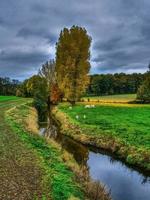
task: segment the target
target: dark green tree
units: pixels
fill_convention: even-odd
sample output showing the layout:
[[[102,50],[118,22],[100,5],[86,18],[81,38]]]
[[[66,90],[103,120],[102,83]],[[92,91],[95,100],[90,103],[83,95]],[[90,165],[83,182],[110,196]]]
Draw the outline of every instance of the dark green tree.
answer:
[[[141,86],[139,88],[137,94],[137,99],[143,102],[144,103],[150,103],[150,63],[148,66],[148,71],[146,72],[146,76],[145,80]]]
[[[0,95],[15,95],[16,93],[17,88],[19,87],[20,83],[18,80],[13,79],[13,80],[7,77],[4,78],[0,77]]]
[[[150,103],[150,73],[149,75],[140,87],[137,94],[137,99],[140,100],[145,103]]]
[[[27,85],[27,90],[29,94],[33,97],[33,104],[37,110],[39,115],[39,120],[41,121],[45,121],[47,117],[48,105],[48,95],[49,95],[47,83],[46,79],[38,75],[34,75],[28,80]]]

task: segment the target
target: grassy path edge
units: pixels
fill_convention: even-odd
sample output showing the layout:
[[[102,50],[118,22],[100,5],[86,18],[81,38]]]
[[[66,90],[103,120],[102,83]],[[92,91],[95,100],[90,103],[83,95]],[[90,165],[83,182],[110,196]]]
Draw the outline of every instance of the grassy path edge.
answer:
[[[77,182],[75,180],[75,176],[74,174],[64,162],[63,159],[63,155],[60,148],[54,143],[52,142],[47,142],[45,138],[43,138],[32,132],[25,129],[27,120],[31,120],[31,117],[33,113],[36,115],[34,109],[29,106],[25,104],[21,104],[23,105],[16,106],[5,112],[5,119],[12,129],[14,133],[16,133],[22,141],[27,147],[28,148],[32,150],[36,153],[39,158],[41,162],[41,164],[45,171],[45,175],[43,178],[43,182],[45,182],[45,186],[49,187],[51,194],[51,198],[57,200],[61,199],[64,200],[72,199],[76,200],[79,199],[83,199],[83,193],[81,188]],[[47,200],[47,198],[43,193],[43,200]]]
[[[107,150],[115,155],[126,163],[132,166],[138,167],[138,168],[143,170],[147,173],[150,173],[150,152],[135,148],[134,146],[130,146],[117,138],[113,137],[107,137],[102,135],[102,134],[97,137],[89,134],[91,132],[95,130],[88,128],[87,129],[73,123],[71,119],[67,114],[62,111],[57,107],[56,106],[53,110],[53,116],[56,121],[60,124],[60,127],[62,134],[66,135],[74,139],[75,140],[80,142],[86,145],[90,145],[101,149]]]

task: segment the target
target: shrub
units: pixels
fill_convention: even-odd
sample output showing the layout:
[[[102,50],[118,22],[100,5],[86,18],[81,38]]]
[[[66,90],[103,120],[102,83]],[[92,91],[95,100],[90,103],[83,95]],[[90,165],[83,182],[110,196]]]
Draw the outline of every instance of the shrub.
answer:
[[[150,75],[149,73],[146,79],[143,83],[138,90],[137,97],[137,99],[145,103],[150,103]]]

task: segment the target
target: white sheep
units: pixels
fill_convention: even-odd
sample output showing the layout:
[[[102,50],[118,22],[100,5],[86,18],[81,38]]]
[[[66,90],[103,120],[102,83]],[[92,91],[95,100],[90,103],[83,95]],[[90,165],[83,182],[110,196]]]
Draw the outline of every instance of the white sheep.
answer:
[[[95,108],[95,105],[85,105],[85,108]]]
[[[85,108],[90,108],[92,106],[88,105],[85,105]]]
[[[86,119],[86,115],[84,115],[83,118]]]
[[[91,108],[95,108],[95,105],[91,105]]]
[[[79,119],[79,117],[80,116],[76,115],[76,119]]]

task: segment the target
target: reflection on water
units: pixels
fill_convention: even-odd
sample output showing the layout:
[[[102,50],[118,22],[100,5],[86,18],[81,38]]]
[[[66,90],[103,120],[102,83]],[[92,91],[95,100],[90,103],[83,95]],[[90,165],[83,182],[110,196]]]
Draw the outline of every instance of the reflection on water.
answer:
[[[89,172],[91,176],[94,180],[99,180],[104,183],[107,187],[111,189],[111,193],[114,200],[149,200],[150,198],[150,178],[144,176],[139,174],[137,171],[131,169],[124,165],[119,161],[111,162],[111,160],[109,156],[98,153],[89,152],[89,159],[87,163],[89,167]]]
[[[90,177],[94,179],[94,180],[98,180],[104,184],[105,184],[109,191],[110,189],[113,200],[150,200],[150,176],[145,176],[123,164],[122,162],[117,160],[112,157],[101,152],[98,152],[83,145],[78,143],[72,139],[65,136],[61,135],[54,124],[50,126],[46,126],[46,124],[42,124],[40,128],[40,134],[46,137],[53,137],[57,142],[61,144],[62,148],[65,149],[74,156],[75,160],[82,166],[84,165],[89,172]]]
[[[56,126],[54,126],[53,124],[52,129],[44,123],[45,124],[40,124],[40,135],[41,135],[48,138],[52,137],[53,138],[59,143],[61,144],[62,148],[66,150],[73,155],[75,159],[78,163],[78,164],[82,165],[86,165],[87,163],[89,152],[87,147],[79,143],[78,143],[72,139],[61,134],[56,134],[60,131],[57,131]]]

